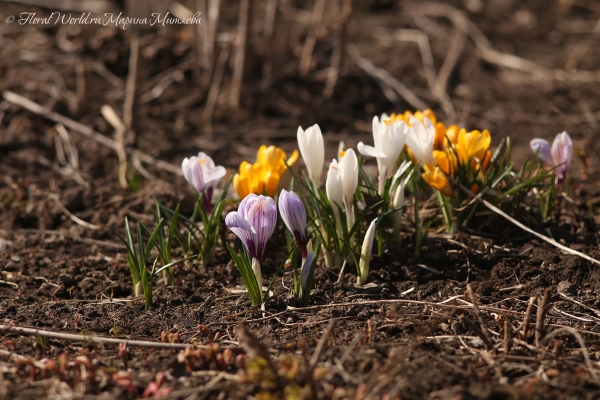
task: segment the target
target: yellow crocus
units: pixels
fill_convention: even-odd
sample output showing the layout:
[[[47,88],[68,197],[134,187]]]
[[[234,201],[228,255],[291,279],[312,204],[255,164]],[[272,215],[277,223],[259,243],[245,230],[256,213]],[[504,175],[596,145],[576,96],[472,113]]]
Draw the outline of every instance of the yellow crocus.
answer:
[[[480,162],[483,168],[487,167],[487,163],[492,154],[488,150],[491,143],[491,136],[488,130],[483,131],[475,130],[467,133],[465,129],[461,129],[458,135],[458,140],[455,147],[461,164],[465,165],[467,163],[471,160],[471,168],[475,169]]]
[[[424,180],[433,188],[437,189],[445,195],[449,197],[453,197],[453,192],[448,178],[446,174],[438,167],[428,163],[423,165],[424,172],[422,175]]]
[[[240,164],[239,173],[234,176],[233,183],[235,189],[240,199],[245,198],[248,194],[253,193],[261,195],[266,192],[269,196],[273,197],[279,184],[280,178],[287,168],[284,160],[287,160],[287,165],[291,165],[298,159],[298,153],[296,149],[288,159],[283,150],[274,146],[268,146],[262,145],[257,152],[257,160],[254,164],[244,161]]]

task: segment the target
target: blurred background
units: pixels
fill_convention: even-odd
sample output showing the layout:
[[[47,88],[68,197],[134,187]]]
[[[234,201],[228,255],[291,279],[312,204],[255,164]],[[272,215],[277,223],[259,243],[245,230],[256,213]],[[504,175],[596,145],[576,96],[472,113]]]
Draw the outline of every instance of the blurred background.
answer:
[[[371,122],[374,115],[431,108],[439,120],[471,129],[490,129],[494,145],[510,135],[517,162],[530,155],[529,142],[534,136],[549,139],[566,129],[573,137],[578,156],[573,168],[578,179],[585,178],[596,159],[600,114],[600,0],[455,0],[440,2],[372,0],[178,0],[122,1],[100,0],[25,0],[0,2],[0,198],[3,206],[18,197],[43,199],[48,192],[56,194],[71,212],[80,211],[94,223],[109,223],[112,218],[95,212],[122,190],[174,195],[182,201],[185,182],[178,170],[182,159],[203,150],[224,166],[235,169],[242,160],[254,161],[259,144],[275,144],[290,152],[296,148],[296,129],[318,123],[326,136],[327,158],[333,158],[340,140],[353,147],[360,141],[372,142]],[[30,204],[3,221],[3,226],[58,225],[60,221]],[[156,23],[118,23],[126,18],[145,18]],[[189,24],[162,20],[167,14]],[[95,17],[108,22],[91,23]]]

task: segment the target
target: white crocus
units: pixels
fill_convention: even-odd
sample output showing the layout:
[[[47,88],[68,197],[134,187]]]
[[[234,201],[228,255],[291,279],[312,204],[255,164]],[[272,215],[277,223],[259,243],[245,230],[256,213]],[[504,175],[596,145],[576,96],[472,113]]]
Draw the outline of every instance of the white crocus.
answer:
[[[359,275],[357,278],[357,285],[361,286],[365,284],[367,280],[369,272],[370,262],[373,244],[375,236],[377,217],[371,223],[365,235],[361,251],[359,265]]]
[[[322,172],[325,158],[324,153],[324,143],[322,133],[319,126],[316,124],[303,131],[302,127],[298,127],[297,137],[299,148],[310,178],[316,191],[319,186],[321,173]]]
[[[348,149],[348,150],[340,154],[341,158],[338,167],[343,189],[343,200],[346,214],[348,230],[350,231],[354,224],[354,196],[358,183],[358,161],[355,153],[353,149]]]
[[[417,161],[423,164],[427,163],[434,164],[433,153],[433,147],[435,136],[435,126],[428,118],[424,118],[422,122],[413,116],[410,116],[410,126],[408,135],[406,141],[407,146],[409,147]]]
[[[379,185],[378,187],[380,196],[382,197],[386,181],[392,174],[395,169],[398,159],[403,148],[409,131],[407,126],[404,121],[395,122],[388,125],[376,116],[373,118],[373,127],[374,147],[359,142],[357,148],[360,153],[367,156],[376,157],[379,174]]]
[[[337,161],[334,158],[329,167],[326,183],[326,194],[334,213],[336,224],[336,230],[340,236],[341,235],[342,229],[340,218],[340,210],[344,210],[343,193],[343,187],[341,178],[339,173]]]

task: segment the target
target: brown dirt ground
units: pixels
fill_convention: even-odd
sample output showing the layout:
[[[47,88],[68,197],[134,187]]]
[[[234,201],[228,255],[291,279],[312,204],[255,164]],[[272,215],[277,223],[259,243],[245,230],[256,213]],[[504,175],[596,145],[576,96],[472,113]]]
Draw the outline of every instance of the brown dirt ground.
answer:
[[[217,251],[215,265],[203,271],[196,261],[176,268],[174,288],[156,280],[155,307],[147,310],[142,300],[133,299],[125,252],[106,225],[121,227],[125,215],[148,219],[155,197],[190,214],[194,196],[184,179],[154,165],[144,166],[155,177],[149,180],[131,168],[132,188],[125,190],[119,187],[116,152],[73,130],[68,130],[79,155],[79,182],[62,169],[57,156],[55,123],[6,100],[0,102],[0,323],[58,332],[159,342],[178,336],[177,342],[207,345],[184,355],[179,349],[139,348],[129,344],[125,356],[116,345],[19,335],[3,329],[0,345],[0,398],[132,398],[155,395],[164,398],[384,398],[388,399],[599,398],[599,374],[588,368],[600,362],[600,273],[597,266],[507,225],[490,237],[471,232],[450,238],[433,231],[427,240],[423,260],[416,261],[408,232],[401,248],[391,248],[373,260],[369,286],[357,289],[353,272],[346,272],[338,284],[339,270],[318,269],[311,304],[305,308],[290,308],[291,271],[285,271],[263,313],[251,308],[246,296],[237,292],[243,280],[221,246]],[[418,2],[357,1],[347,29],[346,47],[400,79],[444,121],[491,130],[495,143],[510,135],[518,163],[529,154],[528,141],[535,136],[549,138],[567,129],[580,156],[573,164],[571,179],[545,232],[574,249],[600,260],[597,208],[600,197],[597,136],[600,117],[600,78],[583,78],[580,72],[600,69],[600,48],[592,32],[600,14],[597,1],[455,1],[446,2],[464,13],[498,51],[536,62],[538,66],[506,68],[488,57],[469,35],[448,80],[447,95],[455,114],[446,115],[441,101],[430,91],[417,44],[394,39],[396,29],[420,30],[429,37],[435,68],[439,71],[458,33],[447,18],[417,13]],[[372,115],[413,108],[401,99],[392,104],[377,83],[345,53],[333,98],[321,99],[332,47],[331,16],[317,31],[313,71],[302,79],[296,69],[312,8],[300,2],[280,2],[273,44],[273,80],[264,80],[261,70],[269,45],[261,38],[265,3],[257,1],[250,37],[248,64],[239,111],[226,107],[231,70],[228,63],[212,121],[213,137],[203,116],[207,91],[194,86],[194,30],[186,26],[143,31],[139,93],[146,94],[168,73],[182,71],[160,96],[135,107],[135,134],[127,145],[175,165],[201,149],[229,168],[253,157],[259,143],[272,143],[293,151],[297,126],[319,123],[326,135],[328,157],[333,155],[340,139],[350,146],[369,139]],[[98,112],[104,103],[122,111],[132,30],[93,26],[70,27],[5,24],[6,17],[25,11],[49,12],[3,2],[0,11],[0,89],[15,92],[112,138],[112,129]],[[547,294],[550,302],[542,330],[559,333],[537,346],[534,338],[536,309],[527,335],[522,335],[522,323],[529,299]],[[283,227],[279,226],[267,254],[264,275],[270,277],[283,255],[276,245],[282,243]],[[487,350],[466,289],[471,283],[493,345]],[[219,32],[233,32],[237,13],[235,2],[224,1]],[[100,229],[89,229],[71,220],[63,209]],[[583,350],[574,335],[556,331],[562,327],[574,328],[585,345]],[[505,351],[505,332],[513,331],[513,345]],[[258,339],[241,334],[241,320]],[[161,378],[163,392],[150,391]]]

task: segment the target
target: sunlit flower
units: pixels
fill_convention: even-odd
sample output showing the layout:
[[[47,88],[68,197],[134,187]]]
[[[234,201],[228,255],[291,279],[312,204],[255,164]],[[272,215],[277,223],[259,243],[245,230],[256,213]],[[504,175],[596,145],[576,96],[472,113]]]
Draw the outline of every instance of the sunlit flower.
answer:
[[[333,159],[328,171],[326,182],[326,194],[334,213],[336,224],[336,231],[341,232],[340,210],[344,210],[343,191],[342,181],[339,173],[337,160]]]
[[[260,195],[250,194],[241,201],[237,211],[231,212],[226,216],[225,222],[228,228],[240,238],[247,249],[251,258],[255,258],[261,263],[267,242],[273,233],[277,220],[277,208],[274,200],[270,197]]]
[[[324,163],[324,143],[322,134],[319,126],[316,124],[304,130],[300,127],[298,128],[297,137],[300,152],[307,168],[308,174],[315,188],[319,187],[320,178]]]
[[[572,160],[573,150],[573,144],[569,135],[565,130],[561,133],[557,134],[551,146],[549,144],[546,140],[540,138],[534,139],[531,141],[530,145],[533,151],[537,153],[540,159],[550,166],[558,168],[555,169],[556,177],[556,184],[560,185],[565,179]]]
[[[438,167],[431,164],[423,164],[424,173],[422,175],[425,181],[433,188],[437,189],[445,195],[449,197],[453,197],[453,192],[447,175]]]
[[[199,195],[202,196],[202,203],[207,213],[210,213],[212,209],[212,198],[214,190],[218,183],[225,175],[227,170],[222,166],[215,166],[213,159],[201,151],[197,156],[193,156],[189,158],[185,158],[182,163],[182,171],[186,180],[191,184]]]
[[[369,272],[372,249],[375,235],[376,225],[377,218],[371,222],[367,231],[364,238],[360,255],[359,266],[359,275],[357,278],[357,285],[361,286],[365,284],[367,280]]]
[[[343,193],[343,201],[346,212],[346,216],[348,225],[348,229],[351,229],[354,224],[354,196],[358,183],[358,161],[355,153],[353,149],[348,149],[348,150],[340,154],[341,159],[337,166],[342,183]]]
[[[288,165],[292,165],[298,158],[298,153],[296,149],[288,159],[283,150],[274,146],[268,146],[262,145],[257,152],[257,162],[251,164],[245,161],[240,164],[239,173],[234,176],[233,181],[234,188],[240,198],[245,198],[249,193],[260,194],[266,193],[270,196],[274,196],[282,175],[286,170],[286,158]]]
[[[475,170],[479,164],[484,171],[487,167],[487,165],[491,157],[491,152],[488,150],[491,143],[491,136],[488,130],[483,130],[483,132],[476,130],[468,132],[464,129],[461,129],[458,135],[458,140],[455,147],[461,165],[465,165],[469,162],[471,162],[471,168]]]
[[[286,226],[292,234],[297,242],[301,252],[303,261],[307,256],[306,216],[305,208],[300,198],[295,192],[289,192],[284,189],[281,190],[278,201],[280,214]]]
[[[414,116],[410,116],[409,123],[410,121],[409,133],[407,137],[406,142],[416,160],[422,164],[434,162],[433,157],[434,144],[436,133],[435,127],[432,121],[427,118],[423,118],[423,121],[417,120]]]
[[[366,145],[360,142],[357,147],[360,153],[367,156],[376,157],[378,166],[379,176],[379,194],[383,196],[383,192],[387,178],[393,174],[400,154],[405,144],[408,133],[407,124],[403,121],[387,124],[380,121],[378,117],[374,117],[373,122],[373,127],[374,147]]]

